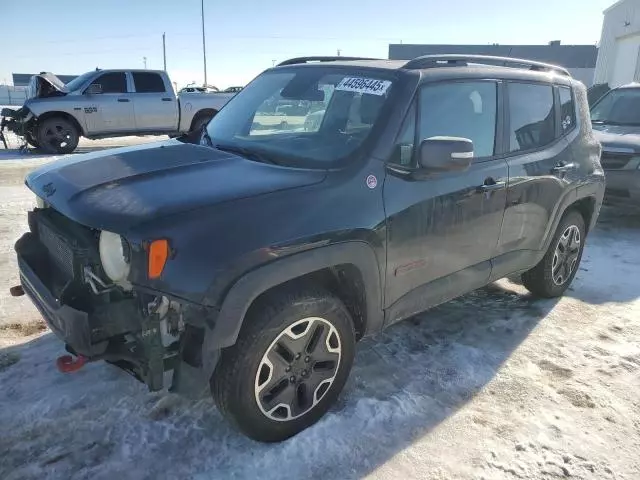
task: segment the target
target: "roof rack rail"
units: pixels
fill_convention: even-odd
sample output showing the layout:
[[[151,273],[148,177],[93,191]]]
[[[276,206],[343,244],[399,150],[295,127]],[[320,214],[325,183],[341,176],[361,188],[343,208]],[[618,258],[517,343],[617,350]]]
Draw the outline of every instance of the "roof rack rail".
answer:
[[[377,60],[373,58],[359,57],[331,56],[310,56],[308,57],[299,57],[286,60],[278,64],[277,66],[282,66],[315,62],[347,61],[358,60]]]
[[[478,55],[450,54],[452,55],[427,55],[418,57],[411,60],[406,63],[402,68],[409,69],[417,69],[438,67],[445,66],[467,66],[471,63],[480,64],[501,66],[517,68],[523,66],[535,71],[550,71],[558,73],[565,76],[571,77],[569,71],[562,67],[546,63],[518,58]]]

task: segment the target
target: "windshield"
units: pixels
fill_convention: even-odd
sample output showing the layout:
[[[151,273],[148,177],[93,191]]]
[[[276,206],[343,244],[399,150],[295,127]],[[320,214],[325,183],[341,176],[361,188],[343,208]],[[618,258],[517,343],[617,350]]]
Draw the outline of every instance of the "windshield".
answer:
[[[241,149],[259,154],[275,163],[306,167],[327,167],[352,153],[364,143],[377,120],[391,90],[392,79],[383,72],[373,72],[342,68],[325,68],[316,66],[266,71],[238,93],[229,104],[214,117],[207,128],[210,143],[221,148]]]
[[[617,125],[636,125],[640,126],[640,88],[622,88],[624,89],[613,90],[603,97],[591,110],[591,116],[592,122]]]
[[[86,73],[81,75],[72,80],[65,85],[67,88],[69,92],[75,91],[76,90],[82,86],[89,78],[89,77],[93,76],[96,72],[88,72]]]

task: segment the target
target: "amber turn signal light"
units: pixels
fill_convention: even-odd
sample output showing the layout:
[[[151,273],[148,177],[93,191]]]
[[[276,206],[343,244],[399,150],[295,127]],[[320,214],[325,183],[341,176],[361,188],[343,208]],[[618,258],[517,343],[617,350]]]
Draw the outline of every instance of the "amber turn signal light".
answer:
[[[167,239],[158,239],[160,240],[155,240],[150,243],[148,249],[148,279],[156,279],[160,277],[162,273],[167,260],[169,256],[169,245]]]

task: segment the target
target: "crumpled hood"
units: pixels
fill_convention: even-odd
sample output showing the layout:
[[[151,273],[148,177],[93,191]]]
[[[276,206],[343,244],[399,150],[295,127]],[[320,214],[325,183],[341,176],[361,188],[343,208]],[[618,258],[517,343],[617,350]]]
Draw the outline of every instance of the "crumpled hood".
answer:
[[[617,152],[627,150],[631,153],[640,152],[640,127],[636,126],[606,125],[593,125],[593,129],[596,137],[603,147],[603,152],[612,149]]]
[[[199,145],[186,144],[176,140],[167,141],[71,156],[49,164],[31,173],[25,181],[28,187],[62,214],[84,225],[123,234],[133,227],[155,219],[225,202],[321,182],[326,176],[325,171],[295,169],[250,161],[235,155]]]
[[[31,76],[27,90],[26,99],[38,98],[43,96],[43,91],[51,92],[52,91],[57,92],[60,94],[68,94],[69,90],[61,80],[55,75],[49,72]],[[47,88],[43,88],[46,84]]]

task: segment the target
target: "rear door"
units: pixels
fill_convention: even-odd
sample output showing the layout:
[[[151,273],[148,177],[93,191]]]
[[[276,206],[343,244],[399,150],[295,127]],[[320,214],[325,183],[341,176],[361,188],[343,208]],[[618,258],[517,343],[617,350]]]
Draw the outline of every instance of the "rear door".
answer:
[[[575,105],[570,88],[541,83],[507,82],[506,86],[505,107],[507,119],[505,137],[508,151],[509,179],[505,216],[498,247],[498,256],[495,260],[493,278],[499,278],[516,270],[531,266],[543,246],[551,225],[564,196],[570,193],[577,180],[577,165],[573,159],[567,136],[576,129]]]
[[[88,93],[88,87],[83,95],[83,111],[87,128],[88,134],[97,134],[131,132],[135,131],[135,122],[131,95],[128,90],[126,72],[107,72],[95,78],[91,85],[96,84],[101,85],[101,93],[92,94]]]
[[[395,149],[395,157],[390,164],[384,187],[384,200],[387,217],[387,275],[385,304],[390,307],[389,322],[399,320],[486,283],[490,276],[490,260],[495,253],[504,214],[508,168],[504,159],[500,158],[495,146],[501,144],[501,91],[499,81],[475,80],[424,85],[421,89],[416,107],[408,117]],[[420,141],[435,136],[450,136],[467,138],[473,140],[475,157],[468,171],[437,174],[418,179],[408,174],[417,164],[415,152]]]
[[[172,87],[165,80],[163,76],[156,72],[132,71],[132,76],[135,93],[134,98],[134,106],[137,128],[141,131],[176,131],[178,127],[178,105]]]

